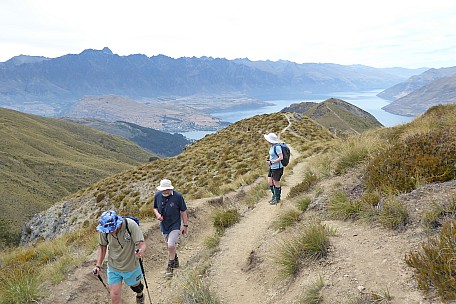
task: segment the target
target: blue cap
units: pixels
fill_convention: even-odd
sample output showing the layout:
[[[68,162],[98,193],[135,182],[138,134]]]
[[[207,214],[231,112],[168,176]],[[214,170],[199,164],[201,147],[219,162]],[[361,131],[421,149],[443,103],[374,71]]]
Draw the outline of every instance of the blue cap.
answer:
[[[99,224],[96,228],[97,231],[104,233],[109,233],[115,231],[120,225],[123,222],[123,218],[118,216],[115,211],[109,210],[111,211],[107,211],[103,212],[99,220]]]

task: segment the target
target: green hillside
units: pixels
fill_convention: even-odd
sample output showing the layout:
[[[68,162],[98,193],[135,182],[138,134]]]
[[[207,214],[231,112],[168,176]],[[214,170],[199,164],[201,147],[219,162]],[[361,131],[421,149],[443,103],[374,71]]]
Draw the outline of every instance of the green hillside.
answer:
[[[337,98],[330,98],[320,103],[308,102],[304,102],[290,105],[289,107],[283,109],[282,112],[293,112],[300,113],[309,117],[330,130],[338,136],[346,136],[352,134],[358,134],[372,128],[377,128],[382,126],[373,115],[349,103]]]
[[[30,216],[47,208],[59,200],[104,178],[146,162],[155,155],[144,150],[133,143],[119,136],[115,136],[87,127],[59,120],[30,115],[6,109],[0,108],[0,132],[1,136],[0,149],[0,183],[0,211],[1,223],[18,229]]]

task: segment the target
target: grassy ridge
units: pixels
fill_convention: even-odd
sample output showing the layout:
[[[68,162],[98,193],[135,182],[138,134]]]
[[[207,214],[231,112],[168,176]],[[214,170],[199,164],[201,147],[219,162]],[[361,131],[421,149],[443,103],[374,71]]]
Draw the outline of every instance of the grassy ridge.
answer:
[[[0,165],[2,169],[0,173],[0,216],[11,226],[17,228],[32,214],[45,209],[63,197],[82,189],[106,177],[148,161],[150,157],[156,156],[119,136],[115,136],[86,127],[64,121],[25,114],[7,109],[0,109]]]

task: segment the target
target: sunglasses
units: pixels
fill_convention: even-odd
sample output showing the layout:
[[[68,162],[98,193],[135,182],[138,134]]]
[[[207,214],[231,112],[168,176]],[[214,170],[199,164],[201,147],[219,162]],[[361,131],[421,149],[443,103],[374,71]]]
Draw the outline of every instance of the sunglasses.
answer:
[[[116,226],[116,222],[110,222],[103,224],[103,228],[107,228]]]

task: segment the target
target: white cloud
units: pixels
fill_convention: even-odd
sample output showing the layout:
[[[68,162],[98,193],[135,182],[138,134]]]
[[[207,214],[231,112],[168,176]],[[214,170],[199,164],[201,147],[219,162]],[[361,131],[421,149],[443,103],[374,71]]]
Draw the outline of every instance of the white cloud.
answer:
[[[452,32],[456,25],[456,2],[435,0],[431,1],[389,0],[374,2],[357,0],[295,1],[246,0],[218,1],[201,0],[187,1],[170,1],[138,0],[134,1],[104,0],[1,0],[0,10],[0,62],[20,54],[55,57],[70,53],[79,53],[87,48],[100,49],[106,46],[119,55],[138,53],[150,56],[164,54],[175,58],[185,56],[201,56],[224,57],[230,59],[247,57],[252,60],[288,60],[298,62],[328,62],[342,64],[363,64],[378,67],[400,66],[413,68],[426,66],[431,67],[456,66],[452,55],[456,50],[455,36]]]

